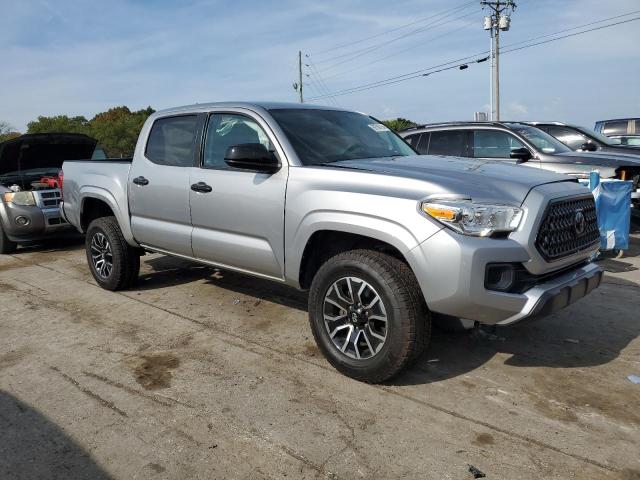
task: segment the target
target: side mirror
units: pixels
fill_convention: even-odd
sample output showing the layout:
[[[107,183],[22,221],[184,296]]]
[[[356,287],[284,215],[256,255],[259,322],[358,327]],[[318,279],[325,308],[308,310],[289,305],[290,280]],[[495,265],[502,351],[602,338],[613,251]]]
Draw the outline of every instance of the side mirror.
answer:
[[[580,146],[581,150],[586,151],[596,151],[598,146],[591,142],[586,142]]]
[[[517,163],[524,163],[532,158],[531,152],[527,148],[521,147],[523,148],[516,148],[511,150],[510,154],[510,158],[515,159]]]
[[[265,146],[259,143],[250,143],[230,146],[225,153],[225,161],[229,167],[263,173],[274,173],[281,168],[281,164],[275,155],[267,150]]]

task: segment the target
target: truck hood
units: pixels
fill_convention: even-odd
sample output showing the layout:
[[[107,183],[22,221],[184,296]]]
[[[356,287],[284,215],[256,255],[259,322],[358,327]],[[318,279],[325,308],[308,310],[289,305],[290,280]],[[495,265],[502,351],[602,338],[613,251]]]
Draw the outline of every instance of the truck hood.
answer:
[[[0,143],[0,183],[27,183],[31,177],[35,177],[54,172],[60,169],[64,160],[90,159],[98,141],[83,134],[51,133],[49,134],[28,134]]]
[[[342,168],[348,168],[424,181],[430,184],[426,191],[444,193],[465,194],[478,201],[495,201],[514,204],[521,204],[531,189],[539,185],[560,182],[577,182],[572,178],[537,168],[507,164],[495,161],[485,161],[445,156],[419,155],[421,156],[390,157],[339,161],[327,165]]]
[[[578,163],[586,165],[591,165],[603,167],[617,168],[623,166],[636,166],[640,167],[640,156],[623,153],[599,152],[572,152],[554,155],[552,156],[559,159],[563,159],[569,162]]]

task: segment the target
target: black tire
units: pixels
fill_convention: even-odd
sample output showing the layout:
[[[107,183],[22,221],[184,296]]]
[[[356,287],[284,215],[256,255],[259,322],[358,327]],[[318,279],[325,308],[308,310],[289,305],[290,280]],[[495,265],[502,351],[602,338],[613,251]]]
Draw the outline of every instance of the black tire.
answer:
[[[399,373],[419,357],[430,340],[431,326],[430,315],[415,277],[408,265],[394,257],[380,252],[369,250],[353,250],[338,254],[325,262],[316,273],[311,285],[309,299],[309,315],[311,327],[316,343],[327,359],[337,370],[352,378],[370,383],[378,383],[388,380]],[[383,303],[387,318],[386,339],[377,352],[368,358],[364,359],[353,358],[340,351],[331,338],[324,320],[325,295],[328,294],[334,283],[347,276],[361,279],[373,287]]]
[[[85,245],[87,260],[93,277],[102,288],[113,291],[125,289],[134,284],[138,277],[140,266],[140,258],[139,251],[128,244],[122,233],[115,217],[110,216],[97,219],[91,222],[87,230]],[[93,260],[91,247],[93,239],[98,235],[103,235],[109,243],[111,250],[112,267],[108,275],[101,275]]]
[[[15,252],[17,248],[17,243],[10,240],[6,235],[0,221],[0,254],[9,254]]]

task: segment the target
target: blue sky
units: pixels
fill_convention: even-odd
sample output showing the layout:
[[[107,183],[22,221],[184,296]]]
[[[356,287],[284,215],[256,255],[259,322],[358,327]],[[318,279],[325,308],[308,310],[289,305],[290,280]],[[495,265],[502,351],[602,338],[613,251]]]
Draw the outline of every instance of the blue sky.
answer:
[[[121,0],[97,1],[69,0],[0,0],[0,43],[3,63],[0,72],[0,119],[21,130],[36,116],[61,114],[90,116],[111,106],[126,105],[134,109],[150,105],[157,109],[198,102],[233,100],[297,100],[291,85],[296,79],[297,50],[302,49],[314,63],[316,70],[307,68],[308,96],[318,95],[314,89],[342,90],[481,52],[489,47],[488,33],[483,30],[479,1],[447,18],[453,21],[389,43],[395,37],[429,24],[429,20],[340,50],[321,51],[386,31],[465,3],[461,0],[321,0],[312,1],[204,0],[182,1]],[[639,61],[640,21],[504,55],[501,62],[503,119],[540,119],[569,121],[592,127],[596,119],[640,115]],[[462,71],[456,70],[336,98],[339,106],[366,112],[381,118],[405,117],[422,122],[471,119],[474,111],[489,109],[489,62]],[[512,20],[512,29],[501,37],[506,45],[600,19],[640,9],[639,0],[521,0]],[[333,58],[383,42],[388,43],[353,60],[348,57]],[[318,70],[325,82],[318,86]]]

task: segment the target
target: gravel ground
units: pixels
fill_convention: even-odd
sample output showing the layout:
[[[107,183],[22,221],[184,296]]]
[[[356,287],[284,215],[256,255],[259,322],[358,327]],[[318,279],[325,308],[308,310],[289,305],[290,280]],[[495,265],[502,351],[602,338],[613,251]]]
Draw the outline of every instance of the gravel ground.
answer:
[[[0,477],[4,479],[191,479],[333,478],[340,479],[471,479],[470,464],[489,479],[640,479],[640,387],[626,377],[640,374],[640,237],[636,235],[627,257],[601,261],[607,272],[603,285],[590,296],[544,320],[497,331],[494,335],[479,332],[451,335],[435,333],[431,346],[415,366],[391,383],[375,386],[358,383],[335,372],[319,354],[307,325],[306,295],[274,284],[158,255],[145,255],[139,285],[132,290],[115,294],[99,289],[89,274],[81,242],[20,249],[15,255],[0,256]]]

